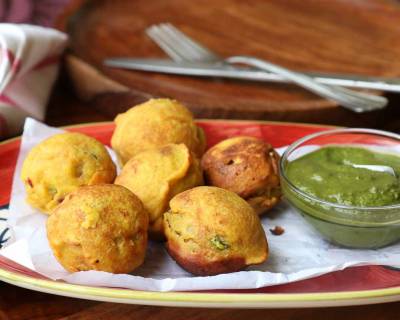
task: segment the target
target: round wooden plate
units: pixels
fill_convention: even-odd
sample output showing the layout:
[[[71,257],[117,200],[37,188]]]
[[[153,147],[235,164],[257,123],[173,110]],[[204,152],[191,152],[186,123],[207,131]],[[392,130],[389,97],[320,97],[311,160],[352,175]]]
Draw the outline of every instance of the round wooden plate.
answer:
[[[99,0],[93,1],[75,0],[59,19],[58,27],[70,35],[70,53],[67,58],[67,67],[76,88],[81,97],[92,101],[95,105],[112,116],[152,96],[173,97],[186,104],[197,117],[276,120],[335,124],[351,126],[374,126],[378,113],[383,114],[386,110],[362,115],[355,114],[317,96],[291,85],[186,77],[122,70],[105,67],[101,63],[105,58],[118,56],[145,57],[165,57],[164,53],[145,35],[145,29],[153,24],[164,22],[172,23],[222,56],[239,54],[253,55],[296,70],[347,73],[376,76],[400,76],[400,27],[400,4],[395,1],[367,0],[363,1],[275,0],[268,1],[214,0],[191,1],[179,0]]]
[[[0,255],[0,280],[33,290],[73,297],[103,301],[166,306],[245,308],[302,307],[313,307],[367,304],[400,300],[400,272],[379,266],[370,266],[350,268],[311,279],[296,282],[288,284],[249,290],[232,290],[205,292],[150,292],[115,288],[95,287],[76,285],[50,280]],[[287,145],[305,135],[327,129],[326,127],[283,123],[215,120],[199,120],[199,125],[204,128],[208,142],[210,146],[225,138],[238,135],[249,135],[262,138],[271,143],[275,147]],[[0,207],[5,207],[9,201],[12,178],[19,149],[20,139],[17,138],[0,143],[0,203]],[[111,123],[98,123],[75,126],[66,129],[81,132],[94,137],[108,145],[115,126]]]

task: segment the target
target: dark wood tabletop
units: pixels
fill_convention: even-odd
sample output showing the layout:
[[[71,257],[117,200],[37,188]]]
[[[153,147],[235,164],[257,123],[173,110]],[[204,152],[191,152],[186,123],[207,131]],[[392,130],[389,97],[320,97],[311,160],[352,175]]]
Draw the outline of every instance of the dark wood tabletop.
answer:
[[[328,320],[333,319],[349,320],[358,319],[368,320],[377,319],[399,319],[400,302],[384,304],[348,307],[334,308],[284,309],[258,310],[214,309],[182,308],[175,308],[129,305],[99,302],[62,297],[28,290],[0,282],[0,320],[11,319],[136,319],[144,320],[157,319],[172,319],[176,320],[183,319],[250,319],[254,320],[261,319],[296,319],[300,320],[321,319]],[[109,116],[96,106],[79,101],[75,96],[67,78],[63,75],[56,85],[49,103],[46,123],[55,126],[59,126],[78,123],[113,120]],[[391,114],[380,128],[400,132],[400,100],[398,96],[391,96]]]
[[[67,71],[63,69],[54,89],[48,105],[45,122],[50,125],[55,126],[62,126],[89,122],[112,121],[114,117],[115,111],[110,111],[110,107],[104,108],[104,101],[95,100],[90,99],[86,102],[79,99],[75,93],[70,79],[68,78]],[[385,111],[384,115],[380,114],[368,127],[372,128],[385,130],[400,133],[400,94],[388,93],[384,96],[388,97],[389,103]],[[333,125],[329,122],[325,122],[320,119],[316,118],[313,123]],[[360,123],[356,121],[353,123],[349,123],[348,126],[360,127]],[[109,105],[113,103],[113,98],[111,95],[107,100]],[[267,118],[256,118],[259,120],[272,120]],[[296,119],[295,122],[302,122]],[[294,121],[290,118],[288,121]],[[123,108],[127,109],[127,105]],[[339,124],[344,126],[346,124]]]
[[[383,304],[334,308],[274,309],[247,310],[243,309],[212,309],[157,307],[98,302],[68,298],[32,291],[1,283],[0,288],[0,320],[33,319],[66,319],[105,320],[116,319],[121,320],[130,319],[151,320],[160,319],[167,320],[171,319],[176,320],[229,320],[249,319],[254,320],[268,319],[279,320],[312,320],[316,319],[333,320],[352,320],[361,319],[365,320],[388,319],[398,319],[400,307],[400,302]]]
[[[172,97],[184,103],[198,118],[258,119],[280,121],[324,122],[334,125],[355,126],[381,126],[386,118],[390,117],[388,109],[362,114],[356,114],[296,86],[258,82],[186,77],[111,68],[104,65],[102,60],[112,57],[123,57],[166,58],[165,54],[144,32],[149,26],[164,22],[169,22],[222,57],[226,57],[237,54],[255,56],[294,70],[396,77],[400,76],[400,43],[394,39],[400,38],[400,30],[397,26],[400,19],[400,6],[397,1],[385,0],[332,0],[328,1],[310,0],[254,0],[250,2],[238,0],[203,0],[199,2],[182,0],[152,0],[150,5],[148,0],[72,0],[69,7],[59,18],[56,26],[67,33],[69,37],[66,65],[78,93],[83,97],[94,100],[105,112],[114,115],[151,96]]]

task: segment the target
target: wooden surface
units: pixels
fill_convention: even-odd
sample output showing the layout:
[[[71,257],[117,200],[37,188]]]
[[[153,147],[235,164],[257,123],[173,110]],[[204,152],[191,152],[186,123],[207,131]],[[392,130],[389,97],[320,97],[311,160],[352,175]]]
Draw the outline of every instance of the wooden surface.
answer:
[[[112,319],[119,320],[137,319],[144,320],[221,320],[239,320],[243,319],[260,320],[320,320],[355,320],[360,319],[367,320],[388,319],[393,320],[397,319],[400,308],[400,303],[393,303],[374,305],[336,308],[285,309],[256,310],[179,308],[156,307],[106,303],[68,298],[31,291],[6,284],[0,282],[0,320],[15,320],[19,319],[42,320],[64,319],[97,320],[108,320]]]
[[[338,107],[333,103],[291,85],[265,84],[215,79],[203,79],[121,70],[102,66],[103,58],[115,56],[165,57],[161,50],[145,35],[144,30],[151,24],[169,21],[223,56],[238,54],[254,55],[294,69],[388,76],[400,76],[400,30],[397,26],[400,19],[400,5],[394,1],[371,0],[358,1],[280,0],[265,1],[215,0],[190,1],[180,0],[99,0],[93,1],[75,0],[68,11],[59,20],[58,26],[70,34],[70,56],[67,60],[68,69],[81,97],[91,101],[105,113],[113,115],[150,96],[167,96],[176,98],[187,104],[198,117],[213,118],[229,118],[313,122],[346,125],[374,126],[376,119],[387,115],[386,111],[359,115]]]
[[[46,122],[51,125],[56,126],[102,121],[112,121],[115,117],[102,107],[98,100],[86,102],[78,98],[75,93],[70,80],[67,75],[66,70],[62,70],[62,75],[53,93],[47,113]],[[382,129],[394,132],[400,133],[400,94],[388,94],[389,104],[385,113],[377,115],[372,123],[366,127]],[[347,126],[360,126],[359,121],[349,122]],[[113,95],[109,95],[107,99],[111,105],[113,102]],[[346,125],[344,123],[340,125]]]

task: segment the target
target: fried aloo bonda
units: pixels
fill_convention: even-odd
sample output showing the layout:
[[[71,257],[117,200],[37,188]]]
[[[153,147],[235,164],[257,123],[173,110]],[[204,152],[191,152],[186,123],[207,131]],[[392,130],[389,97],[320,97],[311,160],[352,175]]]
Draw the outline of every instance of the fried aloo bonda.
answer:
[[[166,245],[169,253],[183,268],[194,274],[203,276],[238,271],[249,265],[262,263],[268,258],[268,246],[265,234],[259,218],[250,205],[235,193],[221,188],[204,186],[200,186],[178,194],[170,202],[170,210],[164,214],[164,224],[167,241]]]
[[[202,173],[199,161],[189,150],[184,144],[168,144],[168,145],[141,152],[132,158],[127,162],[119,176],[116,178],[115,183],[126,187],[139,197],[150,214],[150,223],[149,230],[151,238],[156,239],[164,239],[163,214],[168,208],[168,204],[171,198],[177,194],[190,188],[203,184],[203,180]]]
[[[230,138],[222,141],[211,148],[205,153],[202,159],[202,166],[207,184],[223,188],[235,192],[249,202],[258,214],[265,213],[276,205],[281,200],[281,192],[278,167],[279,156],[271,145],[260,139],[246,136]]]
[[[140,200],[129,190],[121,186],[109,184],[86,186],[81,187],[69,194],[61,204],[53,212],[47,221],[47,235],[50,246],[56,258],[65,269],[71,272],[95,270],[117,273],[129,273],[143,263],[147,245],[148,214]]]
[[[27,196],[27,202],[34,207],[45,213],[50,214],[53,209],[62,202],[66,195],[75,190],[80,186],[87,185],[92,185],[104,183],[112,183],[116,175],[116,168],[103,144],[93,138],[80,133],[67,132],[65,133],[57,134],[43,141],[31,149],[22,166],[21,177],[25,187]]]
[[[176,144],[183,143],[195,154],[200,158],[205,151],[205,136],[203,130],[194,123],[193,117],[189,110],[182,104],[175,100],[167,99],[152,99],[142,104],[138,105],[119,115],[115,119],[116,127],[111,140],[111,145],[118,155],[122,164],[125,164],[130,158],[144,150],[163,146],[172,143]]]

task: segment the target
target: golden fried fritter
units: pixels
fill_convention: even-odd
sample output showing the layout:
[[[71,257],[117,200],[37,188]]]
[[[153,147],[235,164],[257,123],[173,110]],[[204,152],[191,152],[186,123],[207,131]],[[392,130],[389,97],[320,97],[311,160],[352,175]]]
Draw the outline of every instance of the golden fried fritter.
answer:
[[[55,135],[43,141],[31,149],[23,164],[21,174],[21,178],[25,186],[27,197],[27,202],[36,208],[48,214],[64,199],[67,194],[75,190],[80,186],[85,185],[91,185],[103,183],[112,183],[116,175],[116,168],[104,146],[100,142],[95,139],[80,133],[67,132]]]
[[[268,257],[268,246],[264,230],[258,217],[250,205],[235,193],[221,188],[203,186],[188,190],[177,195],[170,202],[170,210],[164,214],[164,222],[168,253],[185,269],[195,275],[210,275],[238,271],[249,265],[263,263]]]
[[[111,144],[113,148],[117,153],[122,164],[124,164],[132,157],[142,151],[172,143],[178,144],[183,143],[200,158],[205,149],[205,137],[202,129],[196,126],[193,120],[193,116],[187,108],[175,100],[165,99],[152,99],[144,103],[130,109],[126,112],[118,115],[115,119],[116,127],[112,137]]]
[[[190,188],[203,184],[203,179],[200,164],[197,159],[184,144],[169,144],[164,146],[141,152],[129,160],[116,180],[115,183],[126,187],[139,197],[150,214],[150,227],[149,225],[150,236],[154,239],[164,239],[163,222],[163,214],[168,208],[168,204],[171,198],[177,194]]]
[[[224,140],[209,149],[204,155],[202,159],[202,166],[207,184],[223,188],[232,191],[236,193],[245,199],[251,204],[259,215],[269,210],[279,202],[281,198],[281,192],[278,168],[279,156],[272,147],[271,145],[260,139],[244,136],[240,136]]]
[[[51,247],[56,258],[65,269],[71,272],[90,270],[98,270],[116,273],[126,273],[130,272],[143,263],[147,245],[148,214],[140,200],[129,190],[121,186],[109,184],[98,185],[81,187],[68,195],[62,203],[54,211],[47,221],[47,236]]]

